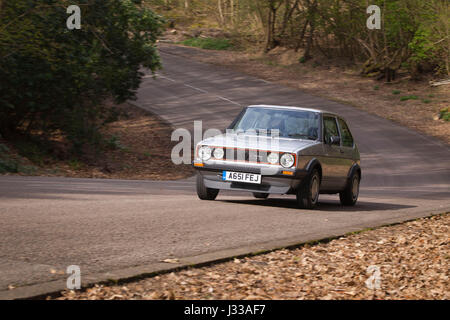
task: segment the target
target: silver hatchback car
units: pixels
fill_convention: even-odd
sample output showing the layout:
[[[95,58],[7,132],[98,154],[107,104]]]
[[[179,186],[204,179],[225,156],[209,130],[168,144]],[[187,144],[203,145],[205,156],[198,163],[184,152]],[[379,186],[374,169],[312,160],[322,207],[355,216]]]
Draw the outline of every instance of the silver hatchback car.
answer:
[[[266,198],[271,194],[295,194],[299,208],[313,209],[318,202],[319,194],[339,194],[341,205],[353,205],[357,202],[361,177],[360,154],[348,126],[343,118],[333,113],[319,110],[294,107],[263,105],[253,105],[245,108],[228,128],[226,134],[219,135],[204,139],[197,144],[193,166],[198,170],[196,186],[199,198],[203,200],[214,200],[221,189],[252,192],[255,198]]]

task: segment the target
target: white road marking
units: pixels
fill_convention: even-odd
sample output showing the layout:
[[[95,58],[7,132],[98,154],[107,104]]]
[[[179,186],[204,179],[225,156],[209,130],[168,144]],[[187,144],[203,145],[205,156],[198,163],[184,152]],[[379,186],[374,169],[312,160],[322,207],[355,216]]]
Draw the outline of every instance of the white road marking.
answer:
[[[183,85],[190,88],[195,90],[206,94],[210,94],[208,91],[205,90],[185,83],[183,83]],[[211,94],[212,95],[218,98],[236,105],[240,106],[242,105],[238,103],[229,99],[215,94]],[[177,82],[176,80],[163,76],[159,74],[154,74],[158,77],[160,77],[169,80],[173,82]],[[153,77],[152,75],[147,75],[142,78],[148,78]]]
[[[173,82],[176,82],[176,80],[169,78],[157,73],[155,73],[156,78],[157,77],[160,77]],[[153,78],[153,75],[147,75],[143,77],[143,79],[148,78]]]
[[[226,98],[216,95],[217,97],[223,100],[227,101],[236,105],[240,105],[238,106],[242,105],[238,103]]]
[[[214,96],[218,98],[231,103],[239,106],[242,105],[238,103],[224,97],[218,95],[212,94]],[[192,86],[188,84],[184,84],[184,85],[193,89],[199,91],[203,93],[209,94],[209,92],[205,90]]]
[[[197,88],[188,84],[184,84],[184,85],[193,89],[199,91],[203,93],[208,93],[207,91],[199,88]]]

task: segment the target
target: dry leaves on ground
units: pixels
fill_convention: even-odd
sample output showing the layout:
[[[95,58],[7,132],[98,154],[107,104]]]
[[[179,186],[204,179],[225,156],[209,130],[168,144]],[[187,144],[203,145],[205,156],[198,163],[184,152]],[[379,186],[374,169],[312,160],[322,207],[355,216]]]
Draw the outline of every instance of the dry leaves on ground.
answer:
[[[266,254],[240,259],[203,268],[194,268],[162,275],[119,286],[108,286],[98,285],[83,292],[67,291],[58,299],[446,299],[450,299],[449,272],[449,237],[450,217],[448,213],[397,225],[385,227],[339,238],[330,242],[291,250],[279,250]],[[374,273],[367,272],[370,265],[380,270],[379,290],[373,280]],[[371,285],[371,290],[366,284],[367,280]]]

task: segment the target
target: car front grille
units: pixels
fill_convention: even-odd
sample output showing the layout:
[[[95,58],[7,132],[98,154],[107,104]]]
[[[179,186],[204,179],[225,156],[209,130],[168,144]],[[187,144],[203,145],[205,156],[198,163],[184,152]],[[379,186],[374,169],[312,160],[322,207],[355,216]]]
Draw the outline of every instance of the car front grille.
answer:
[[[267,161],[267,157],[270,152],[262,150],[249,149],[233,148],[223,148],[225,152],[224,159],[215,159],[213,156],[212,160],[217,160],[230,161],[244,163],[252,163],[265,164],[269,164]],[[212,147],[215,148],[217,147]]]

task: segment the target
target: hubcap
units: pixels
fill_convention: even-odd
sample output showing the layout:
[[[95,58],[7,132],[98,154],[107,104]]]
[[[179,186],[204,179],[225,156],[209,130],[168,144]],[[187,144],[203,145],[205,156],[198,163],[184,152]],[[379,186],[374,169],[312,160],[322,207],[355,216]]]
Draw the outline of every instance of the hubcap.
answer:
[[[319,190],[319,184],[317,176],[314,176],[311,182],[311,197],[313,202],[316,202],[318,196]]]
[[[359,191],[359,181],[358,177],[354,177],[352,187],[352,195],[353,199],[356,199],[358,197]]]

